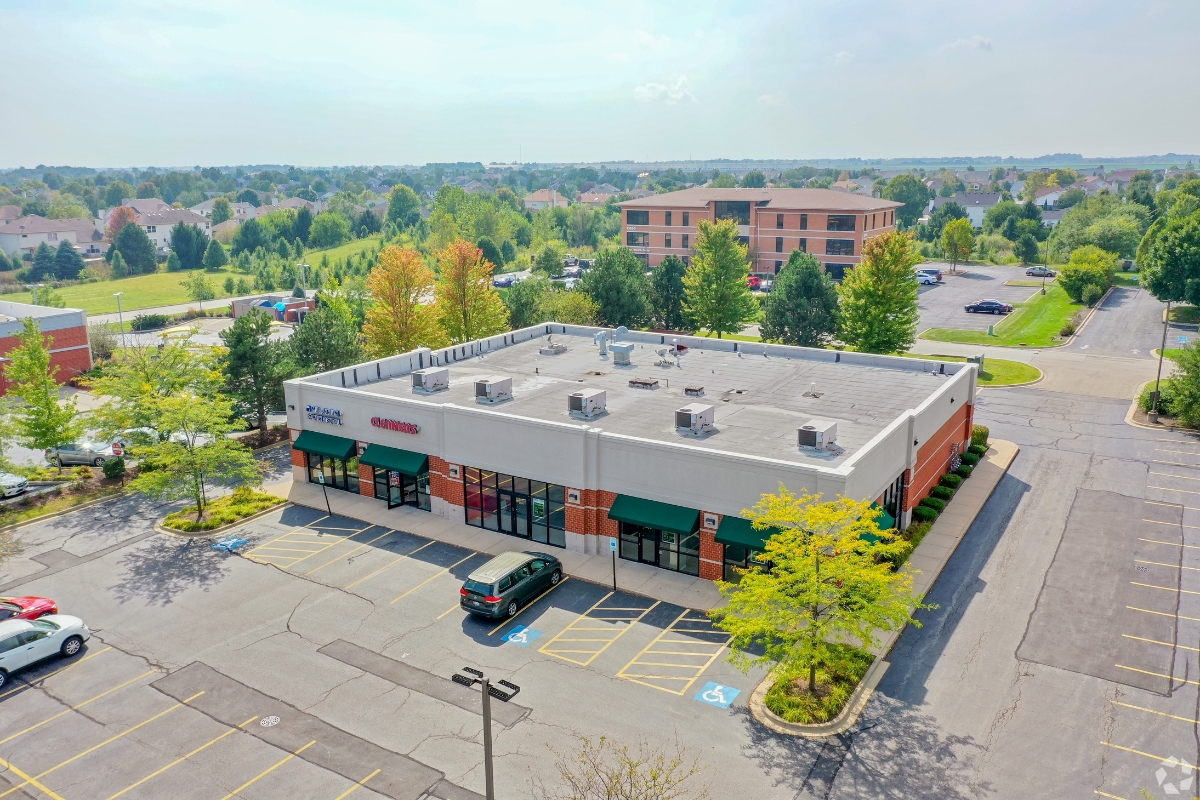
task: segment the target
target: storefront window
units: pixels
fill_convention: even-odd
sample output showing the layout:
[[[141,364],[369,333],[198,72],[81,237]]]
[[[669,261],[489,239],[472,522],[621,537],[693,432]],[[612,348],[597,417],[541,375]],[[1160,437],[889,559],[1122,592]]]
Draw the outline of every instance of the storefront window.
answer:
[[[683,534],[672,531],[665,531],[625,522],[620,522],[620,558],[654,565],[661,568],[692,575],[699,575],[699,532]]]
[[[426,470],[414,477],[397,471],[376,467],[374,473],[375,498],[387,500],[388,508],[408,505],[427,511],[431,510],[431,502],[429,474]]]
[[[565,547],[565,489],[561,486],[466,466],[464,470],[464,482],[467,524],[559,547]]]
[[[324,476],[324,483],[327,487],[359,493],[358,461],[357,456],[345,460],[307,453],[309,479],[310,483],[321,483],[320,476]]]
[[[757,567],[766,572],[770,571],[771,564],[763,558],[763,553],[743,546],[725,544],[724,549],[724,573],[723,577],[726,582],[735,583],[739,582],[742,576],[735,568],[746,569]]]

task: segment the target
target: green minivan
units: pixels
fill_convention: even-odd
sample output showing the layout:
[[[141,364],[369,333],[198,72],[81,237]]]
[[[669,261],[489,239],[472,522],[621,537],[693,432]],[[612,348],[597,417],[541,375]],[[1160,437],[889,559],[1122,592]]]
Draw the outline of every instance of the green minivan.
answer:
[[[507,552],[495,557],[470,574],[460,590],[460,606],[468,612],[493,619],[512,617],[527,603],[562,580],[562,566],[560,561],[552,555],[538,552]]]

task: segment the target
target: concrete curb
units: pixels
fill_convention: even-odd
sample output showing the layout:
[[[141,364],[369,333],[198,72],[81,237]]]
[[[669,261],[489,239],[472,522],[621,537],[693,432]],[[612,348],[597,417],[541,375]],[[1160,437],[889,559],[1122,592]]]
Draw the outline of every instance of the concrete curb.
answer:
[[[815,725],[790,723],[777,716],[765,706],[764,698],[774,679],[773,673],[766,675],[752,694],[749,703],[751,713],[760,723],[778,733],[814,738],[822,738],[843,733],[854,725],[890,664],[886,658],[905,628],[889,631],[882,641],[878,655],[838,716],[828,722]],[[906,567],[911,567],[915,557],[936,559],[934,565],[924,576],[925,590],[918,593],[924,596],[933,585],[986,502],[1009,469],[1020,449],[1015,443],[1002,440],[994,440],[986,456],[988,464],[999,468],[990,486],[976,498],[976,506],[969,510],[969,518],[958,523],[960,530],[956,537],[936,528],[944,517],[939,517],[906,563]],[[927,554],[936,544],[937,537],[954,537],[953,544],[941,555],[935,557]],[[926,553],[918,553],[927,540],[932,544]],[[969,483],[964,483],[957,496]],[[979,474],[977,466],[972,478]],[[947,528],[955,523],[948,521]]]
[[[1134,397],[1126,414],[1124,422],[1131,426],[1149,430],[1162,431],[1172,431],[1195,432],[1195,429],[1189,428],[1179,425],[1169,425],[1165,424],[1153,425],[1136,421],[1135,416],[1138,409],[1138,405],[1141,394],[1148,385],[1155,381],[1151,380],[1141,383],[1135,390]]]
[[[174,530],[167,528],[162,524],[163,520],[156,521],[153,527],[156,532],[162,534],[184,539],[197,539],[216,535],[236,528],[291,505],[290,501],[284,501],[247,517],[238,520],[232,523],[209,530],[190,532]]]

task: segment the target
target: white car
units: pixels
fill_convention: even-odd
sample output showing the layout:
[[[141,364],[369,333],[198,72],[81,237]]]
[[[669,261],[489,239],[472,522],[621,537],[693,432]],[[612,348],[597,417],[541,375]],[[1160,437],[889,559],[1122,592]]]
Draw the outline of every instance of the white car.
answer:
[[[938,282],[935,276],[924,272],[918,272],[916,276],[919,284],[924,285],[936,285]]]
[[[90,638],[90,631],[81,619],[66,615],[48,615],[35,620],[11,619],[0,622],[0,689],[6,684],[13,673],[45,659],[57,656],[68,658],[76,655],[82,650],[84,642]]]
[[[28,480],[21,476],[5,472],[0,472],[0,490],[5,498],[16,496],[22,494],[28,488]]]

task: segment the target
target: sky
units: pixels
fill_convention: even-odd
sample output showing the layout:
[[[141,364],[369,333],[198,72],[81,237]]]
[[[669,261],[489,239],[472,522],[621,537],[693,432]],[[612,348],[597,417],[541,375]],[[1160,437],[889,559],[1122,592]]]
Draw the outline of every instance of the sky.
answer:
[[[529,162],[738,158],[877,158],[998,155],[1024,157],[1063,152],[1105,157],[1200,152],[1200,4],[1192,0],[790,0],[646,2],[548,0],[531,2],[371,2],[107,0],[100,2],[0,0],[4,71],[0,89],[0,168],[45,164],[102,167],[258,164],[334,165],[419,164],[436,161]]]

